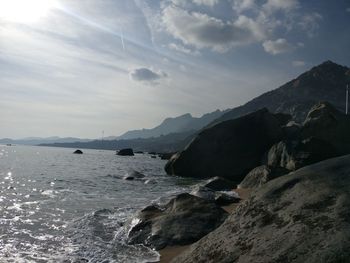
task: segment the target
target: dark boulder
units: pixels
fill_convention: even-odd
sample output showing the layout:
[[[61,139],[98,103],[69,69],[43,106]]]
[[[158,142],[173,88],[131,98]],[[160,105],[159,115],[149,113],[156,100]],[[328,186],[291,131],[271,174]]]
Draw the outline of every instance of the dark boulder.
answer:
[[[277,115],[271,114],[265,108],[237,119],[226,121],[204,130],[182,151],[172,156],[165,168],[167,173],[186,177],[207,178],[219,176],[239,183],[249,171],[260,164],[262,156],[273,144],[281,140],[283,133],[281,127],[287,118],[281,118],[281,114]]]
[[[255,168],[250,172],[248,174],[239,185],[239,188],[256,188],[261,186],[269,181],[284,175],[288,174],[290,171],[284,168],[280,167],[270,167],[266,165],[265,165],[260,166]]]
[[[228,191],[233,189],[236,188],[237,184],[224,178],[219,177],[215,177],[208,180],[208,181],[203,184],[203,186],[213,190],[216,191]]]
[[[122,149],[117,152],[117,155],[122,156],[134,156],[134,154],[133,149],[129,148],[125,148],[127,149]]]
[[[225,206],[229,205],[233,203],[238,203],[242,200],[241,199],[238,195],[238,194],[232,191],[222,192],[224,191],[218,191],[220,192],[216,192],[215,197],[215,203],[220,206]]]
[[[339,155],[350,154],[350,116],[343,113],[334,108],[332,105],[326,102],[321,102],[316,105],[312,108],[308,114],[303,126],[302,130],[302,134],[303,138],[307,139],[311,137],[325,141],[331,145],[335,148]]]
[[[83,152],[82,151],[78,149],[79,150],[74,151],[73,154],[83,154]]]
[[[267,164],[271,167],[281,167],[292,171],[311,164],[327,159],[337,156],[337,152],[333,146],[327,142],[322,140],[311,137],[311,138],[300,141],[282,141],[272,146],[268,153],[268,159]]]
[[[203,263],[230,262],[239,263],[262,262],[305,262],[312,263],[327,262],[332,263],[349,262],[350,252],[350,155],[324,161],[301,169],[286,176],[281,177],[269,182],[258,189],[230,215],[222,225],[191,246],[183,253],[172,261],[179,263]]]
[[[158,250],[167,246],[182,245],[190,244],[198,240],[219,226],[228,215],[225,211],[214,203],[188,194],[180,194],[163,206],[159,207],[153,205],[145,208],[137,215],[136,224],[130,230],[128,236],[128,244],[143,244]]]

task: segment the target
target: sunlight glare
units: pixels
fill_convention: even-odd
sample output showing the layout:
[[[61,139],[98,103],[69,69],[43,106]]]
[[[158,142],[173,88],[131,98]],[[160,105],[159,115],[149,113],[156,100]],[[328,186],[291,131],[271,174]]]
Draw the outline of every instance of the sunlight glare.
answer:
[[[0,21],[2,20],[10,22],[23,23],[33,23],[38,21],[42,18],[46,16],[50,10],[55,6],[54,0],[0,0]]]

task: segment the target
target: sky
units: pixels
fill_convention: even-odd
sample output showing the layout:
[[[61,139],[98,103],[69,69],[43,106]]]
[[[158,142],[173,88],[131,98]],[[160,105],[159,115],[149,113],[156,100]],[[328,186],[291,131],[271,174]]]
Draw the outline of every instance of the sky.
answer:
[[[328,60],[350,67],[350,0],[342,0],[133,0],[0,0],[0,137],[20,138],[34,136],[70,136],[84,138],[99,138],[103,130],[106,136],[119,135],[128,130],[154,127],[166,118],[188,113],[198,116],[216,110],[237,107],[265,92],[276,88],[314,66]]]

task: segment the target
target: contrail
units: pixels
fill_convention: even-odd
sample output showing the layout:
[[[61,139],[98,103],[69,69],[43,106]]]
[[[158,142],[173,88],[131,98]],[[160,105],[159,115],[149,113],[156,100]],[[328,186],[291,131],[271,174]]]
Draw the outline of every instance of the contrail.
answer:
[[[124,40],[123,31],[121,31],[121,39],[123,50],[125,50],[125,45]]]

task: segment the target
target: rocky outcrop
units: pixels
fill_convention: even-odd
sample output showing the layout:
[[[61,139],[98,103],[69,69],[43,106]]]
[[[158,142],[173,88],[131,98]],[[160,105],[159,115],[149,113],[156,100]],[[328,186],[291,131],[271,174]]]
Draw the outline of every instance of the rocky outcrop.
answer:
[[[219,226],[229,214],[213,202],[202,199],[189,194],[180,194],[163,206],[159,207],[154,205],[149,206],[142,210],[134,221],[136,223],[130,230],[128,236],[128,244],[142,244],[159,250],[166,246],[181,245],[185,245],[190,244],[198,240]]]
[[[186,251],[172,261],[179,263],[184,262],[188,263],[233,262],[241,263],[260,262],[303,262],[314,263],[325,262],[329,263],[348,262],[350,255],[350,155],[324,161],[298,170],[290,174],[271,181],[255,191],[250,198],[241,204],[234,213],[230,215],[221,226],[194,244]]]
[[[133,149],[129,148],[125,148],[127,149],[122,149],[117,152],[117,155],[122,156],[134,156],[134,154]]]
[[[253,169],[244,179],[239,185],[238,187],[241,188],[254,188],[259,187],[271,180],[272,180],[281,176],[289,173],[290,171],[284,168],[280,167],[273,167],[265,165],[263,165]]]
[[[215,191],[228,191],[234,189],[237,185],[237,184],[224,178],[218,177],[214,177],[205,182],[203,185],[205,187]]]
[[[73,154],[83,154],[83,152],[82,151],[78,149],[79,150],[74,151]]]
[[[167,164],[165,168],[167,173],[181,176],[201,178],[207,178],[217,176],[223,177],[232,181],[240,182],[249,171],[260,164],[262,156],[273,144],[281,140],[283,135],[281,126],[285,124],[288,118],[280,114],[276,115],[269,113],[265,108],[258,111],[234,120],[225,121],[203,131],[181,152],[174,155]]]
[[[343,113],[334,108],[333,106],[326,102],[322,102],[315,105],[310,111],[304,123],[302,130],[302,138],[310,138],[311,136],[317,139],[322,140],[328,143],[334,147],[338,154],[346,154],[350,153],[350,138],[349,134],[350,130],[350,116]]]
[[[233,191],[215,191],[209,188],[202,186],[198,185],[200,186],[197,186],[192,190],[190,194],[208,201],[215,202],[217,205],[222,206],[228,205],[233,203],[237,203],[242,200],[241,199],[237,193]]]

